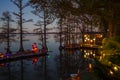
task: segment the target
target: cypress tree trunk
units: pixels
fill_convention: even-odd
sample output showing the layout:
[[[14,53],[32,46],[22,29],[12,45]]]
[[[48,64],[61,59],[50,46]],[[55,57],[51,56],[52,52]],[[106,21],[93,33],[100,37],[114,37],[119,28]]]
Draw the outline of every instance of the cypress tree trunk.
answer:
[[[120,24],[116,24],[115,27],[114,32],[114,36],[120,36]]]
[[[113,25],[112,21],[109,21],[108,25],[109,29],[108,31],[109,37],[113,37],[115,27]]]
[[[116,5],[114,5],[114,18],[113,16],[114,20],[114,23],[115,27],[114,32],[114,36],[120,36],[120,4],[119,6],[120,1],[118,0],[115,2]],[[118,4],[119,5],[117,5],[117,4]]]
[[[62,17],[60,20],[60,49],[62,46]]]
[[[7,53],[11,53],[10,48],[10,38],[9,34],[11,33],[9,31],[10,27],[10,23],[9,22],[10,20],[8,16],[7,26],[8,24],[7,33]]]
[[[23,19],[22,14],[23,16],[22,11],[22,0],[20,0],[20,9],[19,7],[20,11],[20,47],[19,51],[22,52],[24,51],[23,44],[23,32],[22,19]]]

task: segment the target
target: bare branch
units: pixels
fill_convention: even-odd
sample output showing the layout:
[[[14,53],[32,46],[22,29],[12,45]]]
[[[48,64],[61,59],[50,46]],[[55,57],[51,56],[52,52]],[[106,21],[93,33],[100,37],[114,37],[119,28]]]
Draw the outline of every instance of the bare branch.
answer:
[[[21,16],[17,13],[13,12],[14,15],[19,17]]]
[[[31,4],[28,2],[21,8],[23,9],[29,6]]]
[[[12,0],[10,1],[17,6],[19,8],[20,8],[20,4],[18,3],[16,2],[18,1]]]
[[[33,19],[31,19],[27,20],[23,19],[23,23],[29,22],[33,22]]]

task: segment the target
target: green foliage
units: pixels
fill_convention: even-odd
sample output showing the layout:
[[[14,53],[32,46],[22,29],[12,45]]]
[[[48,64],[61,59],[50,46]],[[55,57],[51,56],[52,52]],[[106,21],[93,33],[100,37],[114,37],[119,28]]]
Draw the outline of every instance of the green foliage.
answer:
[[[116,54],[113,55],[109,57],[111,58],[109,59],[112,63],[117,65],[120,66],[120,55]]]
[[[108,38],[110,39],[107,38],[103,39],[103,45],[102,54],[101,55],[105,54],[105,56],[101,61],[102,64],[105,65],[109,66],[111,70],[115,71],[114,72],[114,77],[118,78],[119,75],[120,77],[120,73],[118,70],[118,72],[113,70],[113,66],[111,65],[115,65],[120,66],[120,36],[115,36],[117,37]],[[110,61],[110,65],[109,63]]]
[[[112,37],[111,40],[116,41],[120,43],[120,36],[114,36],[116,37]]]
[[[109,39],[106,39],[108,38],[103,39],[102,44],[103,42],[103,50],[112,50],[116,51],[120,50],[120,37],[113,37]]]
[[[109,67],[106,65],[101,63],[97,60],[94,61],[96,61],[96,65],[98,65],[94,68],[94,72],[98,74],[95,74],[100,77],[100,78],[105,80],[106,79],[107,80],[108,76],[109,75],[105,73],[109,73],[108,72]]]

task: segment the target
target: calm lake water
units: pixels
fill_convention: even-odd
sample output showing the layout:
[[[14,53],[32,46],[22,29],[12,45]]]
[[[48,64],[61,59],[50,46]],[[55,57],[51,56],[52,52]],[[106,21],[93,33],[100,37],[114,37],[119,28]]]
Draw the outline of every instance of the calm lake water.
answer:
[[[87,62],[84,63],[84,54],[82,54],[80,50],[59,50],[59,45],[60,43],[55,41],[54,36],[54,34],[50,34],[48,35],[47,46],[50,52],[47,53],[50,54],[46,57],[42,57],[29,59],[22,60],[10,62],[11,63],[1,64],[0,65],[0,80],[68,80],[66,79],[70,77],[70,74],[74,74],[78,72],[78,70],[80,70],[81,76],[81,80],[93,80],[94,77],[90,72],[86,71],[88,69],[88,65],[90,62],[88,59]],[[37,44],[38,48],[42,48],[41,47],[39,39],[39,36],[34,34],[25,35],[25,39],[30,40],[28,41],[24,41],[23,44],[25,50],[30,50],[32,49],[32,45],[35,41]],[[19,39],[16,37],[15,39],[18,41],[11,42],[11,46],[10,48],[13,53],[17,52],[19,49]],[[4,42],[0,44],[0,52],[6,52],[5,50],[6,44],[5,42]],[[33,59],[35,60],[35,59],[39,60],[35,63],[33,63]],[[85,51],[87,54],[89,53]],[[17,36],[19,36],[18,34]],[[87,78],[86,76],[87,74]]]
[[[48,55],[47,60],[46,64],[47,62],[46,68],[47,76],[44,75],[44,71],[45,73],[44,69],[45,65],[44,67],[44,58],[40,57],[37,63],[33,64],[32,59],[27,60],[23,60],[23,68],[24,66],[23,71],[23,80],[44,80],[44,79],[46,76],[48,80],[59,80],[59,75],[58,77],[56,62],[56,58],[59,54],[59,48],[58,50],[59,45],[60,44],[56,42],[53,37],[54,37],[53,33],[52,35],[49,35],[49,39],[47,40],[48,42],[47,41],[47,46],[50,51],[51,51],[53,52],[48,52],[49,56]],[[21,80],[21,62],[19,61],[14,61],[16,62],[12,62],[7,65],[3,66],[5,67],[0,67],[0,80]],[[38,47],[41,48],[40,42],[39,39],[38,41],[39,37],[38,35],[31,34],[33,35],[27,35],[26,34],[25,39],[27,39],[30,41],[25,41],[23,42],[24,48],[25,50],[29,50],[27,49],[31,50],[32,48],[31,44],[32,45],[35,41],[36,42]],[[17,52],[19,49],[19,41],[15,42],[13,42],[11,43],[11,47],[10,47],[12,52]],[[6,47],[6,43],[4,42],[0,44],[0,52],[6,52],[4,48]],[[10,71],[9,69],[10,67]]]

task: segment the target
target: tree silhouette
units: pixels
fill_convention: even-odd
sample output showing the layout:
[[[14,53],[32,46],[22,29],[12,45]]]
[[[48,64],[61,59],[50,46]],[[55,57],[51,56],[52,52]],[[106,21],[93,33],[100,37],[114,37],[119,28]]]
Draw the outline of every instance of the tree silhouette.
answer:
[[[23,0],[11,0],[11,2],[15,5],[16,5],[19,10],[19,12],[18,13],[14,12],[12,13],[17,17],[18,21],[17,23],[19,24],[20,28],[20,47],[19,52],[23,52],[24,51],[23,44],[23,23],[32,21],[32,19],[26,20],[27,19],[23,19],[24,12],[23,14],[24,7],[25,9],[28,5],[29,7],[29,3],[25,3],[23,6]],[[19,22],[20,23],[18,23],[18,22]]]
[[[40,22],[39,20],[40,24],[40,25],[44,26],[44,34],[43,39],[44,37],[43,42],[43,48],[47,49],[46,40],[46,35],[47,27],[46,29],[47,25],[48,25],[52,23],[55,19],[55,18],[52,14],[51,16],[52,13],[50,9],[48,8],[50,8],[50,4],[45,4],[49,2],[50,1],[42,1],[42,0],[38,2],[40,3],[32,4],[33,9],[34,7],[34,11],[31,12],[40,18]]]
[[[90,22],[94,22],[94,18],[95,19],[97,18],[101,24],[100,27],[103,27],[101,28],[105,29],[105,35],[106,33],[107,32],[111,38],[112,36],[117,35],[119,36],[120,32],[119,24],[120,20],[119,13],[120,15],[120,1],[118,0],[91,0],[93,1],[87,0],[53,0],[49,1],[47,0],[43,0],[47,2],[49,2],[45,4],[50,4],[51,1],[51,8],[50,8],[54,15],[58,16],[59,15],[61,11],[66,14],[69,12],[74,15],[79,16],[89,15],[88,19],[92,21]],[[39,0],[29,0],[34,4],[39,3]],[[91,29],[94,27],[96,26],[92,26],[91,25]],[[64,17],[67,15],[61,15]],[[91,24],[92,25],[95,23],[91,23]],[[92,16],[97,16],[95,17]],[[92,19],[89,18],[91,17]]]
[[[11,53],[10,48],[10,42],[11,38],[10,37],[15,35],[10,35],[10,33],[16,31],[16,29],[12,28],[10,28],[10,22],[14,22],[14,20],[12,20],[12,18],[9,12],[7,11],[5,12],[3,12],[2,17],[0,19],[5,22],[3,24],[5,25],[0,29],[2,29],[2,33],[5,33],[3,37],[4,40],[4,37],[7,41],[5,42],[7,42],[7,46],[6,51],[7,53]]]
[[[40,44],[42,47],[43,49],[44,45],[44,24],[42,24],[42,23],[39,19],[36,23],[36,24],[33,25],[38,26],[38,28],[36,28],[32,31],[35,32],[37,35],[38,33],[39,39],[41,42],[41,44]],[[54,28],[46,28],[46,33],[51,30]],[[49,37],[50,36],[46,35],[46,43],[47,41],[47,40]]]
[[[38,26],[40,27],[33,30],[33,31],[37,33],[39,33],[40,38],[39,39],[41,42],[42,48],[43,46],[43,38],[44,34],[43,36],[43,30],[42,26],[41,21],[39,21],[35,24],[33,25]]]

